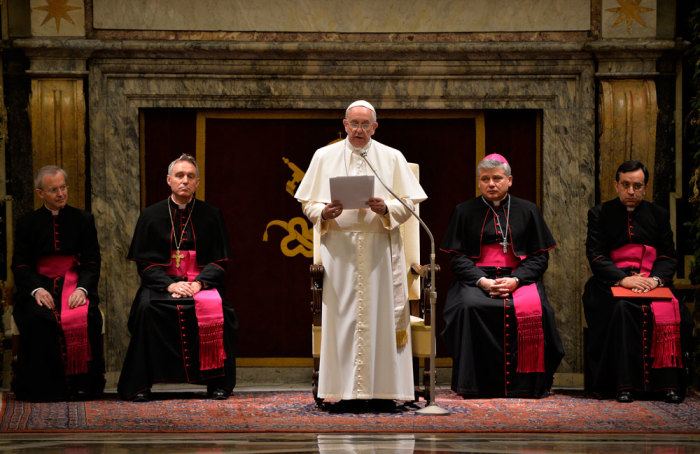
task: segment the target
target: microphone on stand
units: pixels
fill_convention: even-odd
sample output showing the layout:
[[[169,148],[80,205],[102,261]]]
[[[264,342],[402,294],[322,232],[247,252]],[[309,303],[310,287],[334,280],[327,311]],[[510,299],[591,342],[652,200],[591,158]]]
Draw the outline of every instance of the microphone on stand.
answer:
[[[437,296],[435,274],[435,245],[434,238],[430,230],[418,214],[393,191],[382,179],[372,164],[367,158],[368,151],[364,150],[360,155],[386,190],[408,210],[418,221],[428,235],[431,243],[430,264],[430,308],[432,320],[430,326],[430,336],[431,340],[430,355],[430,377],[428,397],[428,404],[423,408],[416,411],[416,414],[425,415],[449,415],[449,411],[438,406],[435,402],[435,393],[436,371],[435,361],[436,351],[435,322],[435,306]]]

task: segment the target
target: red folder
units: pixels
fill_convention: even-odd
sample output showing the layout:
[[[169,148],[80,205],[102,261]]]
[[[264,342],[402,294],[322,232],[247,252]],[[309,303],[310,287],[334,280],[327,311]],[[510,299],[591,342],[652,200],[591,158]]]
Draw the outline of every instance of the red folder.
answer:
[[[647,292],[634,292],[630,289],[619,286],[611,286],[613,296],[617,298],[634,298],[657,299],[672,299],[674,296],[669,287],[658,287]]]

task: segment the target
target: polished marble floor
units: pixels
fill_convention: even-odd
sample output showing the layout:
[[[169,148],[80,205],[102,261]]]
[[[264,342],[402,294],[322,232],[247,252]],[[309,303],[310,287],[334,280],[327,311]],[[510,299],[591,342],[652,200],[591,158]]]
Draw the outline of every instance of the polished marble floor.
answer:
[[[663,454],[700,453],[700,435],[693,436],[670,434],[663,435],[639,434],[630,435],[616,434],[601,435],[504,433],[500,434],[329,434],[223,434],[219,433],[179,434],[43,434],[3,435],[0,441],[0,453],[55,453],[78,454],[115,453],[285,453],[560,453],[610,453]]]

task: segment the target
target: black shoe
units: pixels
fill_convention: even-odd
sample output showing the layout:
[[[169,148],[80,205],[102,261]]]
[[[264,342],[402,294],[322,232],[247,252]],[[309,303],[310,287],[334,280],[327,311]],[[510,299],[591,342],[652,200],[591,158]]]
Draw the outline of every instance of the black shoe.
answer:
[[[384,413],[393,413],[398,412],[395,400],[387,399],[373,399],[369,401],[368,406],[370,411]]]
[[[136,394],[131,400],[133,402],[146,402],[150,400],[150,390],[147,390]]]
[[[664,401],[667,403],[680,404],[683,400],[683,398],[674,390],[667,390],[665,394]]]
[[[634,402],[634,399],[631,392],[629,391],[621,391],[617,393],[616,398],[617,401],[623,403],[630,403]]]
[[[332,404],[328,404],[327,409],[329,413],[361,413],[366,411],[366,402],[361,400],[356,400],[341,400],[337,402]]]
[[[229,397],[230,393],[222,388],[217,387],[212,389],[208,392],[209,397],[214,400],[225,400]]]

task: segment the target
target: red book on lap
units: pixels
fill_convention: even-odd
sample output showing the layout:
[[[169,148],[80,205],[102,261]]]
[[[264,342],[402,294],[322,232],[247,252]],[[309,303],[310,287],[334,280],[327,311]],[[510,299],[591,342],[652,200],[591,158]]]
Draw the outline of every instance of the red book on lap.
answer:
[[[619,286],[611,286],[613,296],[617,298],[634,298],[657,299],[671,299],[674,297],[669,287],[658,287],[647,292],[634,292],[630,289]]]

